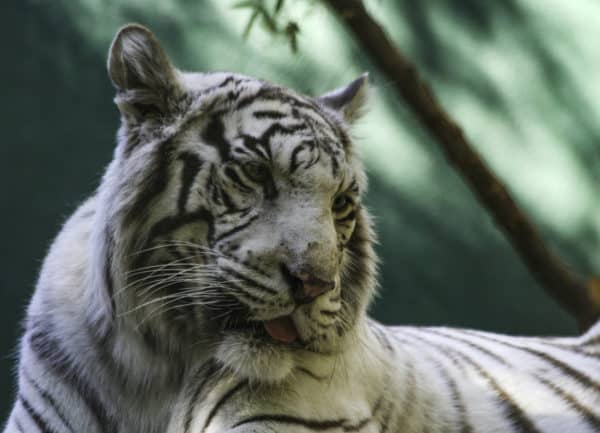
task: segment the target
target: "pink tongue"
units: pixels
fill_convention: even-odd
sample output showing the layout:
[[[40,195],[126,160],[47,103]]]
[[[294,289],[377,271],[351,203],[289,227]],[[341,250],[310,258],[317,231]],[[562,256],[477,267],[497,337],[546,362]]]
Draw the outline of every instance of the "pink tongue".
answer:
[[[284,343],[290,343],[296,340],[298,336],[297,331],[293,322],[290,316],[286,316],[266,321],[264,323],[265,328],[269,335],[276,340],[280,341]]]

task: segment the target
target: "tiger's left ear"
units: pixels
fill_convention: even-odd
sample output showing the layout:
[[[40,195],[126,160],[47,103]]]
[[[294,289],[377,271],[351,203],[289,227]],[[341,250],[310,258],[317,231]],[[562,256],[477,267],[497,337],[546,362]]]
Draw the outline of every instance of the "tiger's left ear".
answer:
[[[176,69],[172,65],[166,53],[150,30],[138,24],[130,24],[121,28],[117,33],[110,48],[108,60],[108,70],[110,78],[117,91],[115,101],[122,113],[139,121],[143,121],[145,116],[152,113],[162,115],[167,114],[170,110],[173,102],[181,92],[181,87],[178,81]]]
[[[324,105],[340,113],[344,120],[350,124],[360,118],[364,111],[368,97],[369,90],[368,73],[364,73],[359,77],[346,86],[327,93],[317,99]]]

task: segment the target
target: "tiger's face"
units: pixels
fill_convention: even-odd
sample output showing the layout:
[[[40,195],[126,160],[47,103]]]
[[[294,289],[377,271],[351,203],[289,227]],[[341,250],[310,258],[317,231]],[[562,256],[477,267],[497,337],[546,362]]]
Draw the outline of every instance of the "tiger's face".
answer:
[[[110,51],[109,72],[118,91],[116,99],[123,115],[117,155],[104,180],[104,191],[112,204],[107,211],[117,223],[109,229],[113,251],[125,251],[121,261],[113,261],[110,275],[120,290],[114,310],[124,319],[134,322],[148,340],[176,351],[194,345],[210,347],[220,363],[252,379],[273,382],[287,377],[303,352],[336,353],[344,348],[365,311],[374,286],[374,265],[369,218],[360,201],[366,185],[365,175],[347,131],[347,122],[352,120],[364,97],[366,77],[362,77],[346,87],[316,99],[259,80],[234,74],[183,74],[173,69],[157,41],[145,28],[130,25],[119,32]]]

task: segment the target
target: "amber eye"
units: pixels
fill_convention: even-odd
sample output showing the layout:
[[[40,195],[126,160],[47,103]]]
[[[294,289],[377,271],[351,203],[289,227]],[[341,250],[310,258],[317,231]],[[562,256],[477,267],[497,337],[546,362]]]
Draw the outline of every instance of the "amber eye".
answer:
[[[269,168],[266,164],[259,162],[252,161],[245,163],[242,167],[244,172],[249,179],[257,183],[264,183],[269,178],[270,174]]]
[[[349,196],[345,194],[341,194],[336,197],[332,205],[332,210],[335,212],[339,212],[343,211],[346,207],[350,205],[352,202]]]

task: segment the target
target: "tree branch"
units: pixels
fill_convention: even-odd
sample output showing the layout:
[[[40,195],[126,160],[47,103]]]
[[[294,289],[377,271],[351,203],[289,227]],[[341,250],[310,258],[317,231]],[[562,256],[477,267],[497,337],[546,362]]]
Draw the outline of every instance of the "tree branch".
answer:
[[[515,203],[504,185],[496,178],[487,165],[469,143],[458,125],[440,105],[429,86],[422,79],[413,65],[408,62],[379,25],[369,14],[360,0],[322,0],[334,11],[380,68],[393,82],[396,90],[407,103],[421,123],[435,138],[450,162],[461,175],[479,200],[490,213],[498,227],[502,230],[538,282],[566,311],[576,318],[581,329],[586,329],[600,318],[600,279],[586,280],[577,275],[549,250],[537,230]]]

